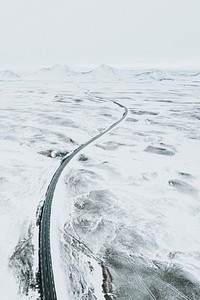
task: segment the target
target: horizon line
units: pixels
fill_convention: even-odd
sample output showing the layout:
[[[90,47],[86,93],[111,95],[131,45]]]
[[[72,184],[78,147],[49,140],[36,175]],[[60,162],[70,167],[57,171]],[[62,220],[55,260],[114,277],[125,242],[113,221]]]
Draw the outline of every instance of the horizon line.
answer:
[[[129,69],[156,69],[178,69],[193,70],[200,69],[200,64],[190,64],[170,63],[119,63],[111,63],[91,64],[67,64],[55,63],[55,64],[40,66],[42,65],[35,66],[35,67],[30,65],[28,66],[16,67],[18,66],[9,67],[11,66],[5,67],[0,67],[0,71],[4,71],[8,70],[18,72],[16,71],[20,72],[37,71],[46,68],[52,68],[52,67],[57,65],[70,67],[72,69],[90,69],[90,68],[94,69],[102,65],[105,65],[116,68]]]

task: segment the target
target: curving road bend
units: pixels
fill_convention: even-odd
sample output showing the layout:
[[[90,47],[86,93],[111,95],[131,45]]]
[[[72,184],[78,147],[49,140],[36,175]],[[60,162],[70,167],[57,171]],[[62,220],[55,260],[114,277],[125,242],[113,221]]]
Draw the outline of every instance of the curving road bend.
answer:
[[[50,237],[50,224],[51,210],[52,202],[56,185],[61,174],[63,170],[73,157],[77,154],[83,149],[96,140],[110,131],[125,119],[128,113],[128,108],[117,102],[113,100],[113,103],[124,109],[124,112],[121,118],[105,130],[94,137],[84,144],[83,144],[76,149],[68,156],[62,160],[61,164],[56,171],[53,176],[47,190],[43,206],[41,218],[39,226],[39,268],[40,284],[41,296],[43,300],[57,300],[57,297],[55,287],[54,276],[52,266],[51,252]]]

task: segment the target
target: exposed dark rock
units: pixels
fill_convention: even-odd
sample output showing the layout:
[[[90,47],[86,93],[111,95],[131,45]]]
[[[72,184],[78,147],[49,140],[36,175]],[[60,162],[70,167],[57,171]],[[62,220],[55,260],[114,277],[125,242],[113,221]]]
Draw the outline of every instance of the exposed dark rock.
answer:
[[[126,121],[131,122],[138,122],[138,120],[133,118],[126,118]]]
[[[81,154],[78,159],[80,161],[88,161],[88,157],[83,154]]]
[[[65,150],[61,150],[54,152],[54,155],[52,156],[62,158],[68,154],[69,154],[69,151]]]
[[[164,147],[159,147],[149,146],[143,150],[146,152],[153,153],[162,155],[171,156],[175,155],[175,152],[174,151],[170,149],[170,150]]]
[[[185,178],[192,179],[194,178],[194,176],[188,173],[183,172],[179,172],[178,174]]]
[[[132,115],[133,114],[140,115],[158,115],[158,113],[149,111],[138,110],[140,111],[131,110]]]
[[[197,194],[198,192],[198,190],[191,185],[183,181],[177,179],[173,179],[168,181],[169,185],[177,189],[178,191],[189,194]]]
[[[19,293],[24,295],[28,295],[30,290],[30,289],[35,290],[36,290],[37,286],[36,279],[34,276],[33,269],[33,265],[34,247],[32,243],[33,234],[33,230],[32,225],[30,225],[27,232],[24,237],[20,239],[16,247],[15,248],[14,252],[10,258],[9,265],[14,271],[16,276],[19,283]]]
[[[51,149],[47,149],[49,150],[41,151],[38,153],[51,158],[52,156],[52,154],[53,150]]]

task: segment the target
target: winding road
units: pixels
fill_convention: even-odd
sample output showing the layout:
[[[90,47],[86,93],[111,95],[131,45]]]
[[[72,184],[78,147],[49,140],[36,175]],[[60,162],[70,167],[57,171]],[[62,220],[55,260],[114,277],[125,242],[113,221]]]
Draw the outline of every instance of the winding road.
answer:
[[[41,218],[39,226],[39,266],[40,284],[41,296],[43,300],[56,300],[57,298],[54,279],[54,275],[52,267],[51,249],[50,238],[50,225],[51,209],[55,188],[61,174],[67,164],[71,161],[73,157],[90,144],[104,135],[110,131],[125,119],[128,113],[128,109],[120,103],[114,101],[112,102],[125,110],[121,118],[105,130],[94,137],[74,150],[71,154],[62,160],[61,164],[56,171],[53,176],[47,190],[43,206]]]

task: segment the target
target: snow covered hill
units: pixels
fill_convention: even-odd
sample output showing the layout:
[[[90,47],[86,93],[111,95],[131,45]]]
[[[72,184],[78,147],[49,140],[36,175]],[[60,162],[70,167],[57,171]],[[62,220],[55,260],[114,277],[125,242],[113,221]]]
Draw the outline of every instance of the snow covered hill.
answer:
[[[116,80],[121,78],[124,77],[124,72],[117,69],[107,65],[102,64],[96,68],[90,71],[84,72],[76,72],[70,69],[68,66],[64,65],[55,65],[51,67],[41,69],[37,72],[36,72],[27,77],[30,79],[39,80],[66,80],[76,81],[77,79],[82,81],[87,80],[101,80],[99,81]]]
[[[66,65],[62,65],[56,64],[51,67],[43,68],[33,74],[29,76],[29,79],[37,79],[41,80],[50,79],[67,79],[68,77],[76,74],[77,73],[73,71]]]
[[[146,71],[141,73],[137,75],[137,78],[140,80],[153,80],[157,81],[172,80],[173,82],[174,78],[170,73],[166,71],[156,70],[148,70],[150,71]]]
[[[0,80],[16,80],[20,79],[20,76],[12,71],[10,70],[3,70],[5,71],[0,71]]]
[[[107,65],[101,64],[101,65],[94,69],[88,72],[83,73],[81,74],[83,78],[85,78],[95,80],[100,80],[105,81],[103,80],[119,79],[123,77],[123,72],[117,69]]]

